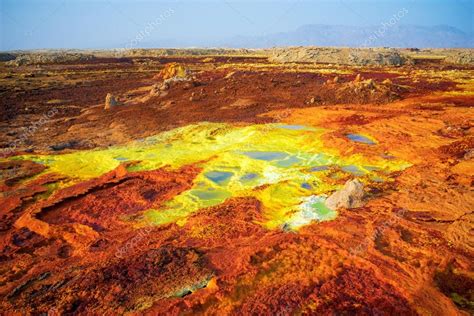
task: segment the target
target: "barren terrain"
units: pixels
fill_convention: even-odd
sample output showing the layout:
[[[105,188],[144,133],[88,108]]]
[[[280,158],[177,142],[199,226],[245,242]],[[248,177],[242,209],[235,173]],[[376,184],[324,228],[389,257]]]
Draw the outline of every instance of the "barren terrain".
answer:
[[[384,57],[379,65],[312,60],[307,53],[295,57],[286,51],[266,52],[239,51],[152,55],[144,52],[119,56],[91,52],[94,57],[0,63],[0,217],[0,310],[9,313],[91,314],[140,313],[169,315],[188,314],[232,315],[354,314],[367,315],[468,315],[474,313],[474,191],[474,69],[469,52],[435,53],[402,52],[403,63],[384,62],[394,57]],[[363,187],[363,198],[358,205],[327,210],[323,201],[355,178]],[[107,93],[110,106],[104,109]]]

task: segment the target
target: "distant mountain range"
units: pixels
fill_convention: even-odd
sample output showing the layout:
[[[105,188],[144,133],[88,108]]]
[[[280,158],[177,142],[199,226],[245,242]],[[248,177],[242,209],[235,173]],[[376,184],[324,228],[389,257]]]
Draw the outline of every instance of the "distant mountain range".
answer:
[[[470,48],[474,47],[474,33],[466,33],[454,27],[441,25],[430,27],[410,25],[380,26],[363,27],[330,25],[305,25],[291,32],[271,34],[264,36],[246,37],[240,36],[224,42],[217,46],[233,47],[260,48],[264,48],[278,46],[305,46],[309,45],[324,46],[368,47],[443,48]]]
[[[429,27],[412,25],[397,25],[385,27],[381,25],[377,26],[365,26],[321,25],[304,25],[293,31],[280,33],[269,34],[261,36],[238,36],[227,39],[210,41],[197,38],[191,40],[163,39],[142,41],[132,48],[187,48],[194,47],[199,48],[210,47],[233,48],[266,48],[288,46],[323,46],[346,47],[384,47],[417,48],[474,48],[474,33],[467,33],[451,26],[442,25]],[[130,47],[123,43],[105,48]]]

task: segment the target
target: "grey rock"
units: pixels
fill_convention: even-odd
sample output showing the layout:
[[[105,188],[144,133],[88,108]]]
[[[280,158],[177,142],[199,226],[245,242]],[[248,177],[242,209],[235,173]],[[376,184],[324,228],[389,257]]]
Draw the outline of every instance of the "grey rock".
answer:
[[[55,151],[60,151],[66,149],[72,148],[78,144],[79,143],[75,140],[72,140],[72,141],[61,143],[50,146],[51,149]]]

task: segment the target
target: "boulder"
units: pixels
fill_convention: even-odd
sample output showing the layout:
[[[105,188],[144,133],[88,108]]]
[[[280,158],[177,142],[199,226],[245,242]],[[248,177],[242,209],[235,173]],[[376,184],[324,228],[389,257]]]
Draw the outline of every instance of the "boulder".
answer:
[[[357,179],[353,179],[346,182],[343,188],[335,192],[330,196],[328,198],[325,203],[328,208],[335,210],[341,208],[345,208],[349,209],[352,208],[361,207],[364,203],[363,199],[364,197],[364,187],[362,183]]]

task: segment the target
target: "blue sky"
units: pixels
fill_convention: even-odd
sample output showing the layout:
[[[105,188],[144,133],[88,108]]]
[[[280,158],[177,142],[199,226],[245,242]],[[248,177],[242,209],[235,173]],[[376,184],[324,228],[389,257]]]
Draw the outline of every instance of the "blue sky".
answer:
[[[264,0],[219,1],[179,0],[173,1],[71,0],[1,0],[0,23],[1,27],[0,50],[47,48],[106,48],[130,46],[133,40],[141,36],[136,47],[151,45],[159,45],[172,46],[190,42],[195,43],[203,43],[216,42],[238,36],[249,36],[291,31],[305,24],[351,25],[362,26],[377,25],[389,19],[403,8],[407,8],[409,12],[400,23],[426,26],[441,25],[453,26],[465,32],[473,32],[473,0],[408,0],[404,1],[386,0],[367,0],[363,1],[351,0],[315,0],[311,1],[299,0],[282,0],[278,1]]]

